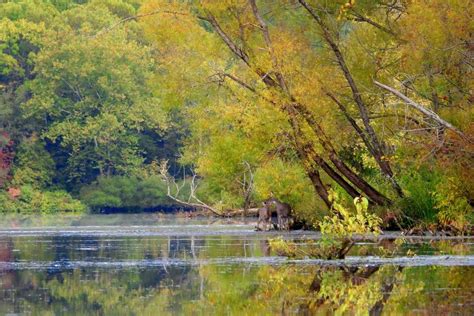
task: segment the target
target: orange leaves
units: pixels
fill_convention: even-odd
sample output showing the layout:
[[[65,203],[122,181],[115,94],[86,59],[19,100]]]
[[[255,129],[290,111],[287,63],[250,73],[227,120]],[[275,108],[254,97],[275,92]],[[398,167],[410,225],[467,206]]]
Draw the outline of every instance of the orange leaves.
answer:
[[[11,199],[15,199],[21,196],[21,190],[20,188],[10,187],[7,192]]]

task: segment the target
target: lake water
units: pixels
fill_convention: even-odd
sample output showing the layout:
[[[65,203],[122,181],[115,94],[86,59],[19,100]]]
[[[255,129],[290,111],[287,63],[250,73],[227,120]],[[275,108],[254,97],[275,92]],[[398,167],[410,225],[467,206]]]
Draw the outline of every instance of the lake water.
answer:
[[[269,247],[268,239],[281,235],[285,238],[298,240],[301,248],[320,236],[315,232],[268,233],[254,232],[254,221],[183,218],[170,215],[148,214],[129,215],[40,216],[3,217],[0,221],[0,314],[67,315],[75,314],[90,315],[286,315],[368,314],[377,315],[474,315],[474,238],[447,238],[433,239],[416,237],[394,241],[398,236],[394,233],[387,233],[375,241],[361,239],[351,251],[345,260],[329,261],[304,259],[294,260],[276,256]]]

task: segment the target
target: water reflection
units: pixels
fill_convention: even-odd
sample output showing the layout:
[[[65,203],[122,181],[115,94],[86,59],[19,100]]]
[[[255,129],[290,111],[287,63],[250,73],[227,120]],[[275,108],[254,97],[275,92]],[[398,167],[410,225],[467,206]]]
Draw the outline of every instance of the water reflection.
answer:
[[[276,257],[269,247],[267,239],[273,235],[253,233],[251,224],[218,222],[213,225],[199,220],[145,218],[130,220],[124,218],[97,219],[94,231],[108,232],[96,235],[87,235],[93,225],[91,219],[75,219],[73,223],[48,221],[42,228],[19,224],[14,233],[9,225],[0,228],[0,314],[19,313],[47,314],[148,315],[186,314],[195,315],[340,314],[425,314],[429,315],[446,314],[474,315],[474,293],[473,240],[405,240],[402,244],[389,237],[377,242],[360,242],[351,250],[349,259],[332,266],[325,262],[305,260],[286,263],[286,259]],[[284,236],[300,240],[303,248],[305,239],[316,235],[297,233]],[[39,231],[35,235],[22,234],[27,230]],[[41,236],[41,230],[52,231],[48,236]],[[81,234],[69,233],[80,229]],[[405,256],[410,251],[415,257]],[[464,261],[457,255],[465,255]],[[124,232],[135,231],[127,236]],[[379,257],[366,257],[374,254]]]

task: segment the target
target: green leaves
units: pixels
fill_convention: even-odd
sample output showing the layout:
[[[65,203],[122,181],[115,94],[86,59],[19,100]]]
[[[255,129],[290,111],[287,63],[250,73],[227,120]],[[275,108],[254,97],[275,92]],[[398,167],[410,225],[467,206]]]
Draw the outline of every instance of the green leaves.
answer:
[[[332,203],[332,215],[326,216],[320,224],[321,233],[330,238],[350,238],[355,234],[362,234],[360,235],[371,234],[378,235],[381,231],[382,220],[376,214],[369,213],[368,208],[369,204],[367,198],[363,197],[355,197],[354,202],[356,212],[351,211],[350,209],[341,204],[338,194],[333,190],[330,194],[330,199]]]
[[[46,24],[42,22],[34,23],[23,20],[14,21],[7,19],[1,21],[0,42],[3,42],[0,52],[1,73],[11,77],[13,73],[24,78],[26,69],[31,72],[31,66],[26,65],[23,61],[22,41],[28,40],[35,48],[28,56],[35,71],[22,86],[30,97],[21,106],[23,118],[43,123],[35,128],[40,136],[57,143],[70,152],[69,166],[79,165],[85,157],[79,154],[80,150],[94,154],[88,158],[94,161],[87,163],[88,168],[78,173],[89,173],[126,174],[136,168],[143,160],[137,146],[140,133],[146,130],[164,130],[167,125],[166,115],[161,109],[161,101],[151,91],[150,80],[157,69],[156,63],[150,52],[150,47],[136,41],[134,30],[122,27],[118,27],[95,37],[90,35],[134,13],[134,7],[124,1],[110,1],[96,1],[61,12],[56,11],[55,15],[61,15],[62,19]],[[24,18],[30,19],[31,7],[25,7]],[[71,175],[72,179],[81,174]]]

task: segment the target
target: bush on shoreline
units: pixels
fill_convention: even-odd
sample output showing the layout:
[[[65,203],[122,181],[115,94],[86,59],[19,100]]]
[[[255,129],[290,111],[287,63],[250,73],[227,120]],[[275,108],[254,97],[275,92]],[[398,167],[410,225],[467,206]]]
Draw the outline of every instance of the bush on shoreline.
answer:
[[[18,188],[12,189],[0,193],[0,212],[7,213],[18,213],[43,214],[65,212],[71,212],[80,213],[85,212],[88,210],[87,206],[80,201],[73,198],[70,194],[63,190],[51,191],[42,191],[34,188],[31,186],[25,185]]]

